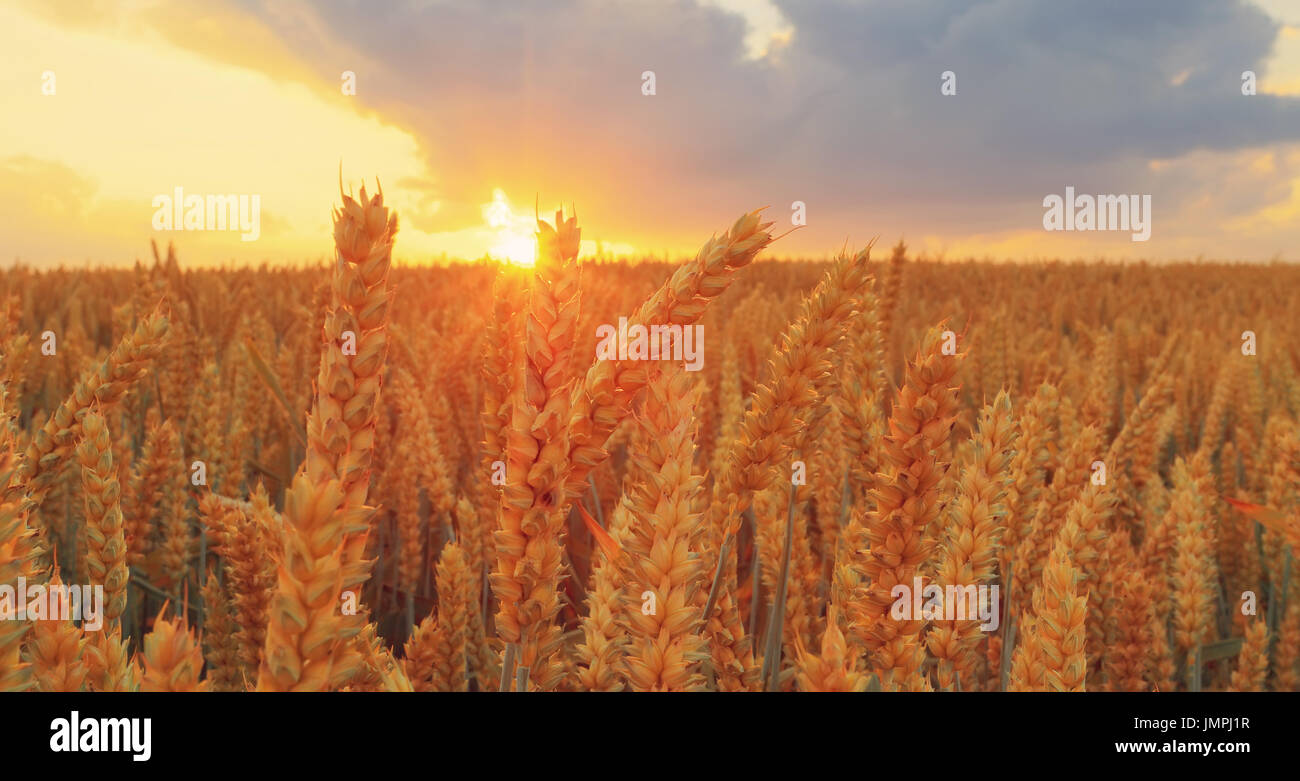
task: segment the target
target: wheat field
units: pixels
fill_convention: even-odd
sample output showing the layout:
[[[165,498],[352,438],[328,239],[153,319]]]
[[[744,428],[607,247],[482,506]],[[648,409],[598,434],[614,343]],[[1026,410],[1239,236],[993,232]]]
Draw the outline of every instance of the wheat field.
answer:
[[[780,243],[760,212],[745,214],[683,262],[584,262],[574,217],[538,222],[537,265],[393,266],[398,216],[364,186],[334,213],[335,262],[328,267],[186,270],[171,248],[128,270],[1,271],[0,584],[102,586],[102,628],[60,617],[15,618],[15,589],[0,594],[0,691],[775,691],[1047,691],[1298,690],[1300,653],[1300,351],[1291,331],[1300,308],[1300,268],[1283,265],[939,262],[872,245],[829,262],[769,259]],[[599,333],[633,336],[637,325],[695,338],[698,361],[599,351]]]

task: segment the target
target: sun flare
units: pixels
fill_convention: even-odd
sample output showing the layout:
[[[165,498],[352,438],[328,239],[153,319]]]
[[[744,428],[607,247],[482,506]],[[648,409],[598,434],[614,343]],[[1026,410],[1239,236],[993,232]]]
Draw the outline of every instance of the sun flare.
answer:
[[[493,191],[493,201],[482,206],[484,219],[493,236],[488,255],[495,259],[502,260],[518,266],[530,267],[534,265],[536,260],[536,241],[532,222],[529,218],[515,215],[503,190],[496,187]]]

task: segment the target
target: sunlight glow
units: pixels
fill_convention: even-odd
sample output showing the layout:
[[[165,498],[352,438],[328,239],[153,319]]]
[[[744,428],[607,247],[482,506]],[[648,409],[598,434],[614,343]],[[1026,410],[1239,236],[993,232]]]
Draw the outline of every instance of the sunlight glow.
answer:
[[[492,244],[488,252],[489,256],[499,260],[503,260],[519,266],[532,267],[536,261],[536,240],[532,222],[529,218],[515,215],[503,190],[495,187],[492,202],[482,206],[483,217],[493,235]]]

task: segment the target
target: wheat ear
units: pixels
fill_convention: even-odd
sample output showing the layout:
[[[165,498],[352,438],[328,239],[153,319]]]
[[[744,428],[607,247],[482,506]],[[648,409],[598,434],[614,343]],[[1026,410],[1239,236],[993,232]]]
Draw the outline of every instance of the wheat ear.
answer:
[[[244,679],[239,660],[239,650],[235,635],[238,627],[232,619],[229,599],[214,571],[210,570],[202,591],[204,610],[204,637],[207,650],[205,656],[208,679],[213,691],[236,691],[244,688]]]
[[[339,482],[331,479],[319,485],[304,475],[297,476],[286,494],[276,592],[272,601],[266,633],[266,643],[256,683],[259,691],[324,691],[347,680],[362,666],[353,642],[362,627],[341,613],[345,580],[344,569],[345,539],[350,528],[365,528],[371,508],[346,506],[346,497]]]
[[[625,582],[629,591],[620,618],[630,638],[624,664],[629,685],[635,691],[681,691],[703,687],[700,664],[709,654],[700,634],[703,601],[707,589],[702,551],[708,524],[703,514],[703,478],[694,467],[697,424],[693,413],[703,388],[677,366],[665,366],[651,380],[639,421],[641,432],[632,451],[633,477],[629,482],[627,500],[631,516],[624,541],[628,564]]]
[[[807,652],[800,646],[797,651],[797,670],[796,679],[799,689],[803,691],[830,692],[838,691],[843,692],[862,691],[867,685],[866,677],[857,671],[847,645],[845,637],[839,626],[838,606],[832,604],[828,609],[826,625],[821,643],[820,654],[815,655]]]
[[[148,692],[207,692],[211,685],[209,681],[200,679],[204,663],[200,641],[195,635],[194,630],[185,626],[184,619],[174,617],[169,619],[163,618],[161,610],[152,629],[145,637],[141,655],[140,690]]]
[[[936,586],[961,588],[986,586],[996,574],[996,560],[1005,514],[1005,497],[1010,478],[1009,469],[1016,433],[1012,419],[1010,397],[1004,392],[1000,392],[993,402],[984,408],[974,446],[973,462],[964,470],[957,487],[958,499],[949,509],[940,563],[935,573]],[[979,621],[973,618],[965,620],[941,620],[935,623],[926,637],[927,646],[936,661],[936,685],[941,688],[955,687],[957,676],[968,685],[975,680],[977,658],[975,651],[979,636]]]
[[[382,188],[369,197],[363,184],[357,199],[341,192],[342,204],[333,214],[335,254],[329,306],[324,320],[315,398],[307,423],[307,454],[302,468],[312,483],[322,488],[334,480],[343,494],[343,508],[365,507],[370,479],[379,398],[387,356],[389,311],[392,295],[388,280],[398,217],[384,204]],[[357,590],[368,579],[371,562],[365,558],[367,526],[344,529],[342,589]],[[365,622],[365,612],[360,610],[349,618],[350,631],[359,631]]]
[[[76,429],[87,410],[96,402],[104,409],[121,400],[126,391],[146,372],[162,349],[168,332],[169,322],[161,310],[157,310],[138,324],[134,331],[122,339],[104,362],[83,374],[69,397],[65,399],[35,435],[27,448],[21,479],[26,482],[30,507],[40,508],[58,476],[60,468],[74,444]]]
[[[437,563],[435,578],[438,596],[438,621],[447,652],[440,657],[441,667],[437,672],[437,679],[443,682],[443,691],[466,691],[468,687],[468,632],[470,605],[477,601],[478,592],[472,579],[464,549],[455,541],[444,546]]]
[[[565,574],[563,546],[565,520],[564,482],[570,458],[566,426],[573,376],[572,361],[580,303],[580,269],[577,259],[580,235],[576,219],[557,212],[555,227],[538,219],[538,256],[525,327],[525,351],[512,393],[512,414],[507,434],[506,475],[494,538],[496,561],[489,579],[498,603],[495,625],[501,642],[519,644],[519,662],[540,690],[553,689],[565,671],[561,628],[554,621],[560,609],[560,586]]]
[[[1269,632],[1267,622],[1259,616],[1248,625],[1242,647],[1238,657],[1238,665],[1232,674],[1229,691],[1259,691],[1263,690],[1269,672]]]
[[[27,639],[25,660],[30,666],[31,675],[39,691],[52,692],[78,692],[87,682],[88,670],[84,657],[86,639],[82,630],[74,624],[67,614],[70,609],[68,594],[64,591],[62,598],[51,597],[50,602],[59,616],[44,615],[39,617],[29,614],[32,625]],[[63,585],[55,566],[48,586],[51,596]]]
[[[38,552],[36,535],[27,522],[27,513],[23,510],[21,494],[13,490],[18,468],[18,460],[11,421],[6,413],[0,423],[0,584],[17,584],[20,579],[35,583],[40,581],[41,574],[37,564]],[[6,615],[0,623],[0,692],[19,691],[32,687],[37,682],[32,678],[30,665],[22,659],[22,647],[32,622]],[[4,388],[0,385],[0,397],[4,394]]]
[[[773,240],[769,229],[773,223],[763,223],[757,211],[741,216],[724,235],[711,238],[701,249],[694,259],[677,268],[669,279],[629,317],[629,324],[653,325],[674,323],[688,325],[699,321],[709,304],[729,287],[737,270],[750,264],[759,252]],[[586,490],[588,472],[606,459],[605,446],[611,434],[629,412],[632,400],[648,381],[644,364],[636,361],[596,360],[574,390],[569,422],[569,471],[565,481],[567,495],[571,498],[580,497]]]
[[[1079,591],[1079,573],[1069,555],[1077,546],[1079,530],[1073,519],[1068,519],[1059,532],[1043,572],[1041,582],[1033,596],[1032,610],[1027,613],[1021,630],[1022,643],[1013,654],[1010,689],[1022,691],[1084,691],[1087,667],[1085,615],[1087,611],[1087,594]]]
[[[957,399],[954,383],[959,356],[943,349],[942,326],[927,332],[914,360],[906,367],[903,383],[889,419],[889,431],[882,449],[882,469],[871,495],[876,507],[865,518],[867,548],[861,552],[859,586],[844,607],[853,632],[873,657],[870,664],[887,686],[914,688],[918,683],[920,648],[918,640],[920,620],[905,621],[892,617],[893,587],[901,583],[909,587],[933,548],[933,540],[925,535],[939,513],[938,486],[948,466],[941,459],[955,415]]]
[[[112,458],[110,434],[104,417],[92,409],[82,419],[82,440],[76,449],[76,457],[81,469],[81,481],[85,503],[85,530],[87,545],[87,567],[91,582],[103,586],[105,595],[104,618],[108,632],[116,629],[126,605],[128,580],[127,553],[120,502],[120,489]]]

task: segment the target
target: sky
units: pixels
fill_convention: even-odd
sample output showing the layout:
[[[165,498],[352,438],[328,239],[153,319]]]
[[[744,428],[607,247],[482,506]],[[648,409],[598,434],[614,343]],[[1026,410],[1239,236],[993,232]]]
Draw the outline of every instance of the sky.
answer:
[[[1300,0],[694,0],[501,2],[497,0],[174,0],[0,0],[0,265],[124,265],[150,257],[149,240],[173,241],[184,265],[319,262],[331,255],[331,211],[344,189],[379,183],[400,217],[395,259],[413,264],[490,255],[528,262],[534,214],[576,209],[587,255],[688,255],[746,211],[762,206],[783,235],[770,254],[819,258],[872,241],[906,240],[915,252],[940,258],[1300,261]],[[1150,238],[1134,242],[1131,231],[1045,231],[1045,198],[1074,194],[1150,196]],[[199,208],[194,225],[161,220],[178,188],[187,196],[256,196],[257,230],[219,229]],[[1255,73],[1256,95],[1242,94],[1246,70]]]

